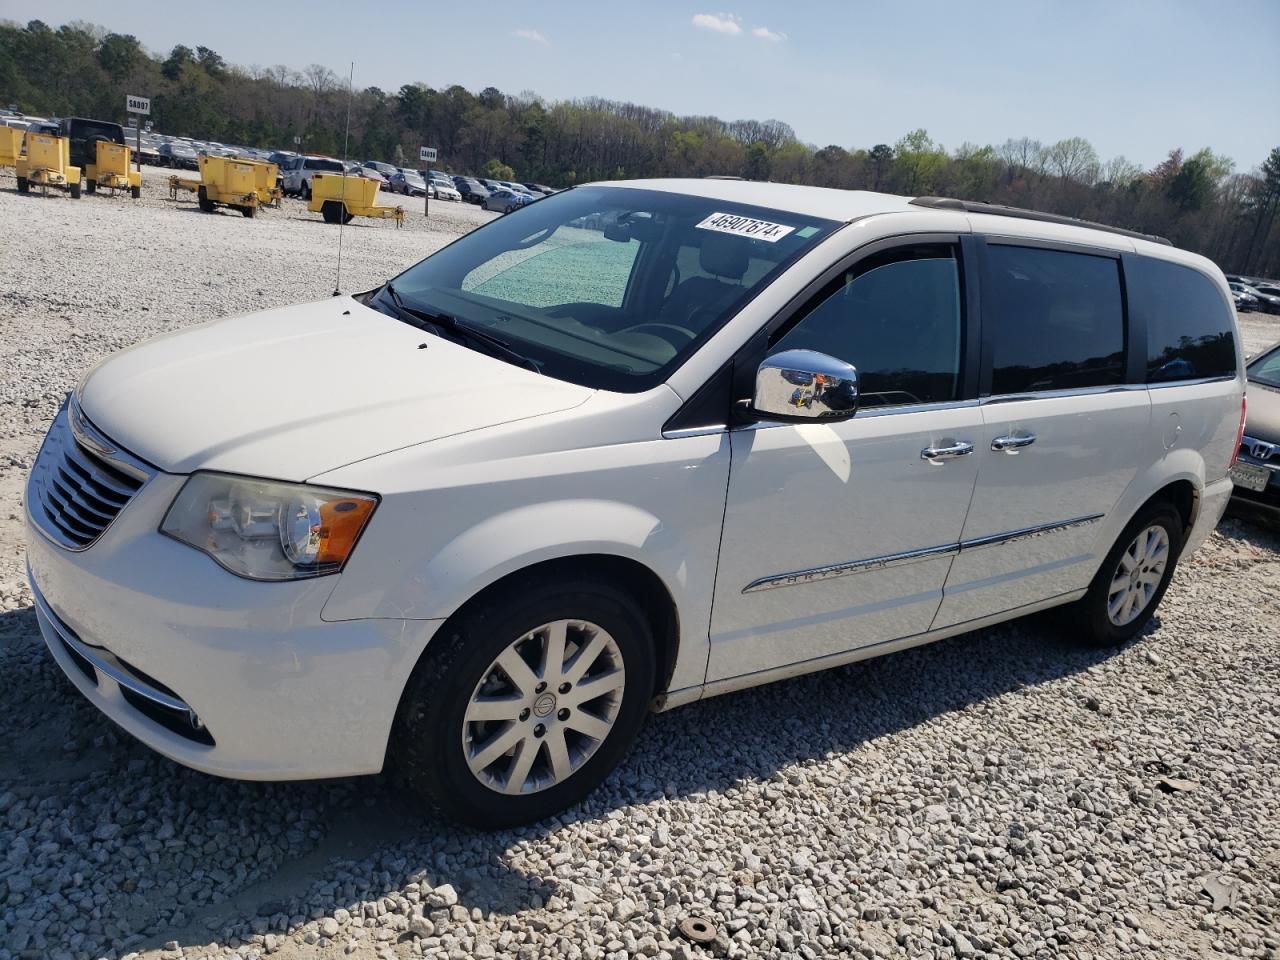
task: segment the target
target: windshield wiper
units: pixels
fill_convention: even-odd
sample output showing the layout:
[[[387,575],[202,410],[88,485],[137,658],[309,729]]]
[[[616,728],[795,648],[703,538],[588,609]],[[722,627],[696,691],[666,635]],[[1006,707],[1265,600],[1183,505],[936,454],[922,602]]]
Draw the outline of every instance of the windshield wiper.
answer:
[[[449,314],[407,306],[390,281],[383,288],[388,294],[396,311],[416,326],[439,334],[446,330],[460,337],[486,345],[491,352],[517,365],[541,374],[541,369],[535,361],[513,349],[507,342],[485,331],[465,323]]]

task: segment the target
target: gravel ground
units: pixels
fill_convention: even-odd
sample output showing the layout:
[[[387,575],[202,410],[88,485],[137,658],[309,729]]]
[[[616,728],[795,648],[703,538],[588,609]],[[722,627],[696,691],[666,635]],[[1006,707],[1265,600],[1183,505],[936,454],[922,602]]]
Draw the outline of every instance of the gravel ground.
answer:
[[[335,231],[294,201],[253,221],[169,202],[150,176],[142,202],[23,198],[0,176],[0,406],[0,935],[0,960],[15,957],[483,957],[977,957],[1280,957],[1280,536],[1231,520],[1179,572],[1150,631],[1120,652],[1083,651],[1053,640],[1039,619],[970,634],[920,649],[683,708],[651,719],[630,758],[595,797],[544,827],[483,835],[424,818],[382,778],[281,785],[226,782],[180,768],[132,741],[81,699],[43,650],[23,573],[22,482],[62,394],[96,359],[137,340],[207,318],[325,296],[332,290]],[[406,228],[356,221],[346,232],[343,289],[363,290],[489,216],[469,207],[441,204],[428,223],[413,213]],[[678,940],[672,928],[690,914],[713,920],[719,937],[707,948]],[[1243,317],[1250,351],[1280,336],[1276,322]]]

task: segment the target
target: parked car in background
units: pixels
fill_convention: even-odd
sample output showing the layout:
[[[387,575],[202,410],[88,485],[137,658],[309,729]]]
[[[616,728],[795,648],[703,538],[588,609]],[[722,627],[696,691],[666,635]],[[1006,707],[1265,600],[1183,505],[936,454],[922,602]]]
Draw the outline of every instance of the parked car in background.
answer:
[[[484,209],[499,212],[505,214],[533,202],[533,200],[529,195],[522,192],[516,192],[503,187],[491,192],[482,205]]]
[[[1265,284],[1246,285],[1247,291],[1257,299],[1259,309],[1267,313],[1280,314],[1280,286]]]
[[[353,162],[348,162],[346,168],[347,175],[362,177],[366,179],[373,180],[379,184],[379,190],[388,189],[388,181],[378,170]]]
[[[478,205],[483,204],[490,194],[489,190],[477,180],[473,178],[455,177],[454,184],[464,201]]]
[[[420,197],[427,195],[427,184],[416,171],[400,169],[388,181],[388,188],[391,192]]]
[[[1250,517],[1280,522],[1280,343],[1276,343],[1249,362],[1246,368],[1247,386],[1247,417],[1237,459],[1230,472],[1234,485],[1231,504],[1233,511]]]
[[[535,183],[526,183],[521,185],[531,193],[540,194],[543,196],[548,196],[556,192],[555,188]]]
[[[346,172],[342,162],[336,159],[327,157],[308,155],[293,158],[282,170],[282,186],[285,194],[299,196],[306,200],[311,198],[311,179],[316,172],[342,174]]]
[[[442,178],[432,178],[430,184],[432,191],[432,196],[437,199],[461,202],[462,196],[452,181]]]
[[[160,145],[158,149],[158,155],[161,165],[176,168],[197,169],[198,165],[196,150],[188,143],[178,140],[171,140]]]
[[[363,162],[362,166],[378,173],[381,177],[383,184],[389,184],[392,177],[400,170],[392,164],[378,161],[367,160]]]
[[[1209,538],[1230,498],[1246,386],[1227,281],[1210,260],[1139,235],[984,204],[755,182],[680,179],[597,184],[562,192],[460,237],[376,289],[174,331],[96,363],[64,401],[35,459],[23,498],[34,615],[51,656],[83,697],[135,737],[176,761],[217,775],[269,781],[376,774],[389,762],[425,802],[486,828],[543,820],[581,801],[621,762],[649,712],[697,702],[701,720],[715,727],[706,698],[963,634],[981,659],[982,628],[1053,608],[1075,642],[1115,648],[1145,631],[1179,563]],[[312,389],[298,373],[329,373]]]
[[[1240,282],[1228,281],[1238,311],[1247,312],[1257,308],[1259,304],[1258,297],[1254,295],[1246,285]]]

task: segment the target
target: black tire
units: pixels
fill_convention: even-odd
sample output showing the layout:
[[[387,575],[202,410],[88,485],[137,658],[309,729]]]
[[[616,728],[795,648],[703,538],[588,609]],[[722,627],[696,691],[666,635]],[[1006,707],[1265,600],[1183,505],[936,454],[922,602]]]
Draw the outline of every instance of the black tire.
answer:
[[[253,205],[248,205],[240,208],[243,216],[251,219],[255,217],[256,213],[256,207]]]
[[[342,202],[335,200],[327,200],[322,204],[321,211],[324,222],[332,224],[337,224],[343,222],[343,216],[346,212]]]
[[[202,186],[198,188],[197,196],[199,209],[204,212],[209,213],[215,212],[216,204],[212,201],[208,199],[205,188]]]
[[[28,178],[22,177],[17,177],[17,191],[21,194],[28,194],[30,189]]]
[[[95,179],[86,179],[85,184],[85,189],[87,193],[92,194],[96,193],[97,183]]]
[[[130,192],[132,199],[139,199],[141,191],[140,186],[130,186]]]
[[[1130,521],[1106,556],[1084,597],[1062,609],[1060,622],[1068,639],[1096,647],[1110,647],[1125,644],[1145,628],[1158,606],[1176,569],[1184,537],[1183,522],[1175,507],[1167,501],[1156,501],[1143,509]],[[1128,623],[1118,624],[1109,617],[1108,605],[1113,583],[1118,582],[1122,557],[1142,532],[1156,526],[1162,527],[1168,542],[1167,554],[1162,575],[1149,599]]]
[[[78,199],[81,197],[81,184],[77,182],[69,185],[69,190],[71,198]]]
[[[390,756],[402,780],[422,799],[451,818],[488,830],[540,821],[579,802],[593,791],[625,756],[644,721],[654,689],[655,664],[654,643],[648,622],[633,598],[612,584],[581,578],[557,581],[529,578],[449,620],[434,637],[401,696]],[[614,724],[592,754],[563,781],[534,792],[512,795],[497,792],[477,779],[468,766],[463,746],[464,716],[474,691],[500,653],[522,636],[542,625],[559,619],[584,620],[604,628],[615,640],[625,671],[625,685]]]
[[[311,199],[312,191],[309,182],[304,180],[301,185],[300,192],[301,198],[308,201]]]

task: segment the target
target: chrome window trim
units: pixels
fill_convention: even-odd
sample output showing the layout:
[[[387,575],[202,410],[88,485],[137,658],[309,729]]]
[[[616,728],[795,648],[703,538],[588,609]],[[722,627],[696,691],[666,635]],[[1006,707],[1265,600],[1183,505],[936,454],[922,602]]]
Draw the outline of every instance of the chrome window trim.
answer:
[[[1113,384],[1087,387],[1006,394],[990,395],[981,399],[982,405],[1029,401],[1034,400],[1076,397],[1111,394],[1115,393],[1144,391],[1148,389],[1148,384]]]
[[[741,590],[743,594],[806,583],[822,581],[875,570],[880,570],[987,547],[1018,542],[1091,524],[1103,518],[1105,514],[1094,514],[962,541],[953,543],[865,559],[826,565],[756,579]]]
[[[1238,374],[1234,374],[1190,379],[1153,382],[1143,385],[1150,389],[1162,389],[1174,387],[1181,387],[1233,381],[1239,379]]]
[[[667,439],[676,439],[714,435],[727,432],[729,428],[727,424],[718,424],[697,427],[681,428],[662,432],[662,438]]]
[[[859,409],[856,415],[852,418],[827,424],[831,426],[876,417],[969,408],[978,406],[980,401],[975,398],[961,400],[936,402],[924,404],[907,404]],[[747,430],[806,425],[793,423],[756,421],[734,428]],[[812,421],[817,424],[823,421]]]
[[[837,578],[854,574],[901,566],[958,552],[959,545],[953,543],[872,558],[822,566],[784,574],[761,578],[751,582],[741,591],[745,594],[770,589]]]

